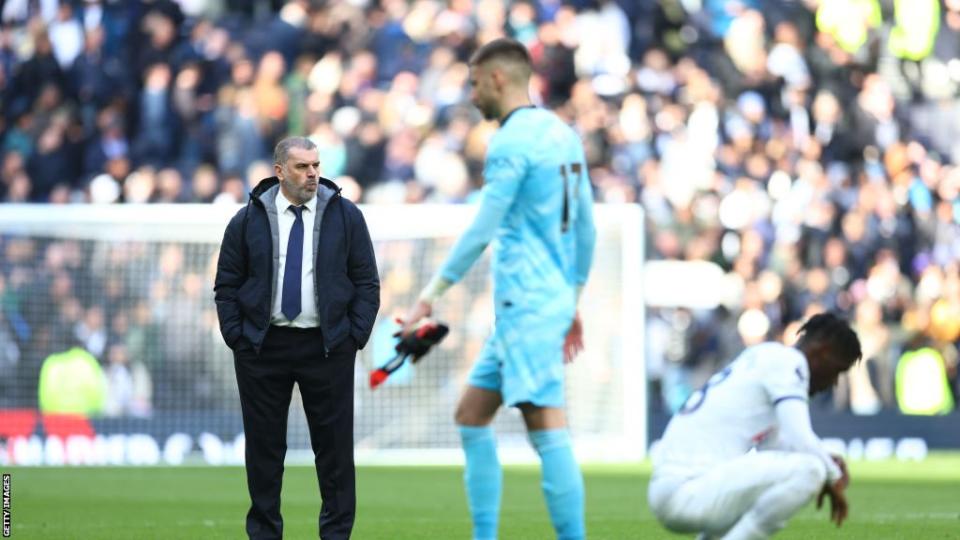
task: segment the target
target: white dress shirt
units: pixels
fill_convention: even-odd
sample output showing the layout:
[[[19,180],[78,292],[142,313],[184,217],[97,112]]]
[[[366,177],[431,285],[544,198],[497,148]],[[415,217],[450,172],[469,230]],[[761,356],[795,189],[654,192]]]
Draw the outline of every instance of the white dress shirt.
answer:
[[[279,265],[276,280],[275,295],[273,299],[271,325],[304,328],[314,328],[319,326],[319,322],[314,294],[315,287],[314,280],[314,244],[313,240],[315,216],[317,201],[315,197],[304,204],[302,215],[304,229],[301,276],[301,311],[293,321],[289,321],[283,314],[281,310],[283,286],[288,240],[297,215],[289,207],[294,204],[283,195],[282,190],[278,190],[275,202],[277,210],[279,233]]]

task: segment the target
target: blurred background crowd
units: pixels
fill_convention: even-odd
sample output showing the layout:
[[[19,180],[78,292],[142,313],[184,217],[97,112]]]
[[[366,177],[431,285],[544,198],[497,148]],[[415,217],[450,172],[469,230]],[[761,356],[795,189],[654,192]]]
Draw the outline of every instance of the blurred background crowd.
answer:
[[[926,415],[951,411],[958,392],[957,361],[960,327],[960,0],[83,0],[6,0],[0,9],[0,162],[0,200],[6,202],[93,203],[241,203],[251,185],[272,174],[271,147],[285,135],[308,135],[319,145],[323,174],[339,182],[345,196],[365,204],[470,202],[481,187],[485,143],[497,126],[482,121],[468,102],[468,57],[477,45],[505,35],[527,44],[536,65],[531,96],[569,121],[583,137],[596,197],[602,203],[640,203],[646,211],[648,260],[711,261],[724,271],[722,301],[715,309],[652,305],[647,315],[647,362],[655,408],[673,411],[704,378],[748,343],[796,337],[797,321],[819,310],[840,310],[854,323],[864,346],[864,359],[822,405],[867,415],[888,408]],[[0,368],[31,336],[22,308],[30,285],[73,299],[76,336],[99,324],[105,343],[92,353],[108,368],[130,352],[105,346],[122,340],[109,334],[164,315],[156,306],[130,306],[124,317],[104,317],[102,295],[83,298],[84,279],[100,280],[97,290],[110,290],[109,275],[78,265],[78,272],[15,274],[16,261],[31,257],[66,268],[73,257],[5,239],[0,275]],[[179,269],[179,294],[201,304],[207,288],[205,268]]]

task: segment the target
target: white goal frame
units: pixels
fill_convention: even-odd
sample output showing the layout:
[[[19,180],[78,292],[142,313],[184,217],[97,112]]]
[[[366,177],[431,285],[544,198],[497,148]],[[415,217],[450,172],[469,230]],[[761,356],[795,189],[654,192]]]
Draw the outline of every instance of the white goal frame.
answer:
[[[575,451],[582,462],[636,462],[644,459],[647,447],[647,383],[644,354],[645,308],[642,273],[644,268],[644,215],[639,204],[597,205],[595,211],[598,234],[607,236],[607,257],[618,250],[620,283],[611,284],[617,295],[618,306],[593,305],[584,319],[587,354],[568,369],[581,369],[576,364],[589,362],[591,328],[614,324],[606,331],[618,333],[616,346],[608,359],[617,370],[611,377],[608,387],[622,397],[620,416],[610,422],[608,432],[599,435],[581,436],[573,429]],[[226,224],[241,206],[235,205],[166,204],[144,205],[86,205],[0,204],[0,234],[39,237],[123,241],[220,243]],[[476,208],[470,205],[428,205],[361,206],[375,243],[426,238],[454,238],[470,223]],[[457,445],[441,448],[369,448],[357,440],[357,463],[373,464],[454,464],[462,462],[462,453]],[[505,463],[532,463],[538,460],[524,438],[515,434],[500,437],[500,458]],[[312,462],[309,450],[290,448],[290,462]],[[584,293],[584,302],[589,303],[597,278],[595,273]],[[605,257],[598,240],[597,258]],[[501,411],[500,416],[518,415],[511,411]],[[364,398],[368,403],[377,397],[376,393]],[[369,367],[360,360],[358,369]],[[448,418],[453,423],[451,409]]]

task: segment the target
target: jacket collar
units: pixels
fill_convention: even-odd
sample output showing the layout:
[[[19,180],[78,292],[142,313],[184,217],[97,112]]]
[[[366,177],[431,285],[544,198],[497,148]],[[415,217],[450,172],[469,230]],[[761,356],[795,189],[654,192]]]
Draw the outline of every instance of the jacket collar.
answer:
[[[276,191],[279,190],[279,179],[275,176],[262,179],[250,193],[250,199],[260,205],[269,204],[273,204],[276,195]],[[331,180],[323,177],[318,177],[318,189],[317,193],[319,198],[328,199],[334,196],[340,196],[341,188]]]

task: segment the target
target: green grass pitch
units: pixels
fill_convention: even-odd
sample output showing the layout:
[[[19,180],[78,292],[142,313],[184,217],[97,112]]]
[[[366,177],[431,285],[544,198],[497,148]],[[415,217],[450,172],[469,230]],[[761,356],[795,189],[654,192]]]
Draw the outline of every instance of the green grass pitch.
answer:
[[[125,468],[1,468],[12,475],[12,539],[243,539],[243,523],[247,500],[243,470],[235,467]],[[851,463],[850,518],[839,530],[828,522],[826,510],[815,512],[812,506],[794,518],[777,539],[960,539],[960,454],[938,454],[921,463],[885,462]],[[358,469],[358,517],[353,537],[358,540],[452,540],[469,538],[469,520],[461,484],[461,470],[454,467],[362,467]],[[679,538],[660,529],[645,504],[649,465],[630,466],[586,466],[588,538],[613,540]],[[532,467],[506,467],[500,534],[501,540],[550,539],[552,535],[539,486],[539,471]],[[288,467],[282,496],[286,538],[315,538],[319,497],[312,467]]]

